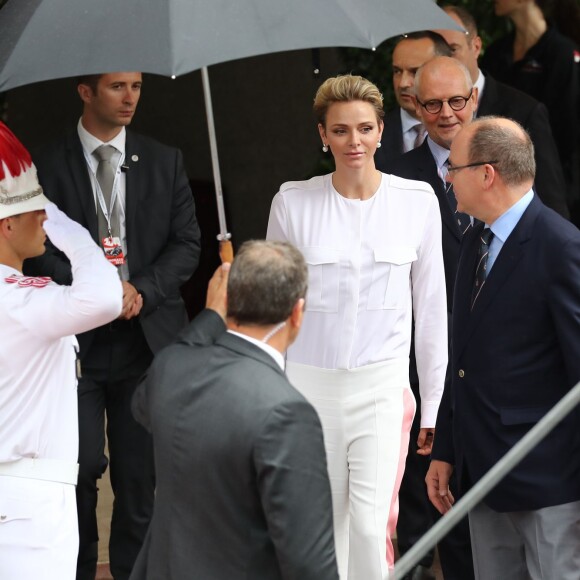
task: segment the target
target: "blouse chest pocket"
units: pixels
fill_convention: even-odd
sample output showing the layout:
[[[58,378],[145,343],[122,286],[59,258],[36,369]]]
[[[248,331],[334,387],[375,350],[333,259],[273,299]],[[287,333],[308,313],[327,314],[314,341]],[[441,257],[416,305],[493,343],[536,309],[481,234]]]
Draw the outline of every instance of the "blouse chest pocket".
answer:
[[[410,290],[411,286],[410,275],[412,263],[417,260],[417,253],[415,248],[411,246],[390,246],[374,249],[374,258],[372,280],[370,288],[367,308],[371,310],[398,309],[406,307],[410,298]]]
[[[325,247],[315,247],[312,246],[300,248],[308,267],[308,291],[306,301],[306,311],[328,312],[338,312],[339,284],[339,253],[338,249]]]

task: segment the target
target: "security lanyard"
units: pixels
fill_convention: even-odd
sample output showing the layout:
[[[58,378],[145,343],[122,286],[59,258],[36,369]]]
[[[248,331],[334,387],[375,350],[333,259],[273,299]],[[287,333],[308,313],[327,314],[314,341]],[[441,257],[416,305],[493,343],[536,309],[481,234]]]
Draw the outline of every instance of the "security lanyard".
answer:
[[[108,209],[106,206],[105,199],[95,172],[92,167],[90,160],[86,152],[84,152],[85,158],[94,183],[97,200],[107,223],[107,226],[109,237],[112,237],[111,224],[111,220]],[[125,157],[125,153],[122,152],[116,168],[111,197],[110,204],[111,214],[118,196],[119,189],[120,167],[123,165]]]

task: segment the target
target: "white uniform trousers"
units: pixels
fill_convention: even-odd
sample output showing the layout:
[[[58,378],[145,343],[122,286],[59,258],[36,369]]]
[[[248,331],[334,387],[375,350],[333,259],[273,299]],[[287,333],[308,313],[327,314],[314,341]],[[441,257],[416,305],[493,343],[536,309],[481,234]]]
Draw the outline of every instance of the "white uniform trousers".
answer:
[[[73,580],[76,576],[76,564],[78,552],[78,530],[75,491],[75,485],[55,482],[1,475],[0,480],[0,579],[5,580]]]
[[[398,359],[350,370],[329,370],[288,362],[287,374],[291,383],[308,399],[318,412],[323,427],[329,474],[332,492],[335,540],[340,579],[345,580],[385,580],[394,566],[394,555],[391,539],[395,531],[398,512],[398,493],[404,470],[411,424],[415,413],[415,401],[409,385],[409,359]]]

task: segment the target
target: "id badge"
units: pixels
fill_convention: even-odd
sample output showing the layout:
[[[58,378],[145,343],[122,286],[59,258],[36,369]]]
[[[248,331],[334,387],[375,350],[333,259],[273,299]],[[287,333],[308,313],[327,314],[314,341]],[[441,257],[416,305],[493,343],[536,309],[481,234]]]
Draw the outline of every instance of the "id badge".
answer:
[[[110,263],[116,266],[125,265],[125,259],[123,251],[119,237],[105,237],[102,241],[105,256]]]

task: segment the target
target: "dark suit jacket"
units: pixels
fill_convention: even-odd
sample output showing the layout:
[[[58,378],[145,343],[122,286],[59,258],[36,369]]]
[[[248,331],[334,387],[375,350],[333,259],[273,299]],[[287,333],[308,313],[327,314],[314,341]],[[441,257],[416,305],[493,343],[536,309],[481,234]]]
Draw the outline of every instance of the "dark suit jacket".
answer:
[[[486,115],[495,115],[507,117],[517,121],[527,130],[534,144],[537,169],[534,188],[543,203],[564,217],[569,219],[569,212],[566,201],[566,183],[557,148],[550,125],[548,112],[545,105],[525,93],[497,81],[486,73],[484,91],[480,98],[477,113],[478,117]]]
[[[144,306],[138,318],[150,348],[154,353],[170,342],[187,323],[186,310],[179,291],[181,285],[190,278],[198,264],[200,249],[200,233],[195,217],[194,201],[179,151],[127,130],[125,163],[129,168],[126,172],[126,225],[130,281],[144,296]],[[98,227],[94,196],[80,140],[76,128],[67,133],[64,138],[33,156],[40,182],[47,197],[56,203],[67,215],[87,228],[98,244]],[[61,284],[69,284],[71,279],[70,264],[64,256],[49,245],[45,256],[26,263],[26,272],[48,275]],[[78,336],[82,359],[91,343],[94,331]]]
[[[225,324],[215,312],[205,309],[192,323],[179,340],[158,355],[133,399],[134,416],[153,434],[157,475],[156,500],[153,519],[144,545],[131,576],[131,580],[237,580],[338,580],[333,537],[331,495],[321,426],[315,410],[291,385],[272,357],[248,341],[225,332]]]
[[[448,307],[448,312],[452,312],[452,300],[461,240],[461,234],[446,196],[444,185],[437,172],[437,166],[426,140],[421,146],[402,155],[387,160],[384,166],[384,171],[406,179],[410,179],[427,182],[433,189],[438,199],[441,213],[442,225],[442,243]]]
[[[400,156],[404,153],[403,145],[402,126],[400,112],[400,108],[397,108],[385,114],[384,121],[384,127],[381,142],[381,147],[376,150],[375,157],[375,162],[376,166],[380,171],[387,172],[385,169],[390,161]]]
[[[472,311],[470,305],[476,258],[482,224],[468,232],[463,241],[454,298],[452,341],[451,382],[446,385],[444,397],[439,411],[432,457],[455,465],[460,485],[477,482],[566,392],[580,380],[580,231],[544,205],[535,197],[502,248]],[[484,501],[493,509],[499,511],[533,510],[580,500],[580,411],[578,407],[491,491]]]

